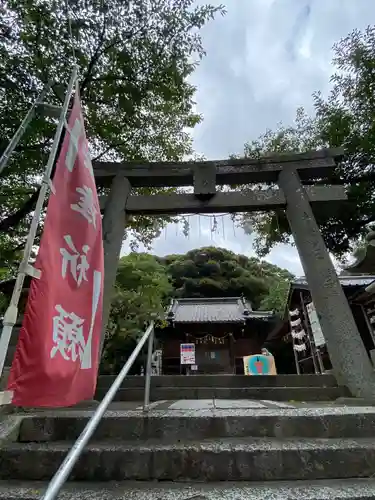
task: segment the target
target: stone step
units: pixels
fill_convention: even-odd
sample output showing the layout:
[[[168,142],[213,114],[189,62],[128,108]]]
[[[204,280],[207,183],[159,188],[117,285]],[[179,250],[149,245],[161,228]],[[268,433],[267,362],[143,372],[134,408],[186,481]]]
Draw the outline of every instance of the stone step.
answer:
[[[178,442],[181,438],[195,440],[214,438],[246,437],[305,438],[365,438],[374,436],[375,420],[375,408],[351,408],[252,409],[242,408],[235,409],[190,411],[164,410],[152,411],[146,416],[140,411],[110,411],[105,414],[93,436],[94,441],[121,439],[128,441],[158,439]],[[89,411],[73,412],[65,414],[54,414],[25,417],[20,424],[18,441],[23,442],[75,441],[93,413]]]
[[[375,439],[366,438],[358,439],[293,439],[243,438],[191,441],[174,443],[146,441],[141,444],[121,441],[95,442],[88,444],[70,476],[70,480],[87,481],[118,481],[129,480],[148,481],[152,480],[167,481],[185,480],[198,481],[264,481],[373,478],[375,469]],[[3,443],[1,452],[0,469],[0,479],[23,480],[49,480],[57,470],[73,443],[65,442],[43,443]]]
[[[252,399],[257,400],[294,401],[331,401],[341,397],[349,396],[348,390],[343,387],[234,387],[230,388],[216,387],[177,387],[173,386],[167,387],[152,387],[150,393],[150,401],[185,399]],[[114,401],[143,401],[144,395],[144,388],[129,388],[120,389],[116,394]],[[102,400],[109,388],[98,387],[96,391],[95,399]]]
[[[111,483],[84,483],[70,482],[65,485],[59,496],[60,500],[73,500],[88,498],[95,500],[121,500],[125,499],[138,500],[211,500],[266,500],[375,500],[375,481],[366,479],[350,479],[346,480],[308,481],[253,483],[243,482],[239,483],[225,482],[204,484],[200,483],[164,483],[158,484],[154,482],[135,483],[131,482]],[[0,481],[0,500],[38,500],[45,489],[47,483],[38,481],[32,482],[18,482]]]
[[[298,375],[255,376],[235,375],[193,375],[189,376],[181,375],[173,375],[151,376],[152,387],[220,387],[224,388],[265,387],[336,387],[337,383],[335,378],[332,374],[314,375],[316,374]],[[122,385],[123,388],[143,388],[145,384],[145,378],[142,376],[127,376]],[[107,388],[112,384],[116,377],[110,376],[100,375],[97,382],[98,388]]]

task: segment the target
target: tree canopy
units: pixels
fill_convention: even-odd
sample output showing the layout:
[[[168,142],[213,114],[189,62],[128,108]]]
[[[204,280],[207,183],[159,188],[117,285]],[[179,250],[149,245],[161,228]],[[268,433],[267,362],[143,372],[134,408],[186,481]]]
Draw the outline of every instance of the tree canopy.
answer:
[[[253,257],[249,258],[243,255],[237,255],[228,250],[214,247],[207,247],[193,250],[183,255],[169,255],[158,260],[165,265],[166,272],[170,275],[175,297],[227,297],[244,296],[250,301],[254,309],[263,308],[281,310],[285,304],[285,292],[293,275],[287,271],[271,264]],[[281,286],[277,289],[276,284]]]
[[[214,247],[203,247],[181,255],[170,255],[163,257],[158,257],[145,253],[132,253],[120,259],[107,336],[125,336],[135,337],[142,332],[145,324],[153,317],[161,317],[166,306],[172,297],[186,298],[201,297],[228,297],[243,296],[250,301],[254,309],[262,309],[283,311],[285,304],[285,294],[291,281],[294,277],[289,271],[259,259],[236,254],[228,250]]]
[[[102,358],[102,372],[118,373],[127,358],[135,347],[136,341],[151,318],[159,318],[159,324],[163,326],[163,313],[172,297],[217,297],[244,296],[250,301],[254,309],[273,310],[280,313],[284,311],[287,291],[293,275],[286,270],[253,257],[249,258],[243,255],[237,255],[225,249],[212,247],[206,247],[190,251],[183,255],[169,255],[165,257],[158,257],[145,253],[132,253],[120,259],[110,317]],[[139,371],[138,364],[133,370]]]
[[[130,353],[134,349],[136,339],[144,330],[145,324],[155,317],[161,317],[166,306],[168,300],[172,293],[172,287],[165,269],[154,256],[144,253],[132,253],[120,259],[119,266],[117,273],[115,291],[113,297],[109,322],[101,361],[108,371],[118,372]]]
[[[287,127],[281,124],[274,130],[268,130],[257,139],[246,144],[244,150],[245,156],[256,157],[270,151],[292,151],[297,152],[324,147],[344,147],[346,156],[332,179],[332,183],[346,185],[350,203],[338,213],[332,214],[327,213],[317,219],[329,250],[341,258],[366,233],[369,226],[375,222],[375,98],[374,94],[375,78],[375,27],[371,26],[362,32],[355,30],[335,45],[333,63],[335,71],[331,78],[332,89],[327,99],[317,91],[313,96],[315,113],[310,117],[301,109],[297,110],[294,126]],[[242,220],[245,230],[255,232],[258,255],[265,256],[275,243],[290,241],[290,232],[284,211],[263,214],[247,215]]]
[[[87,133],[93,158],[142,161],[163,160],[179,160],[193,152],[189,130],[200,121],[200,116],[194,112],[194,87],[187,80],[204,54],[199,33],[200,28],[217,13],[224,13],[223,8],[209,5],[194,6],[194,0],[172,0],[168,2],[146,2],[142,0],[70,1],[42,0],[32,2],[24,0],[4,0],[0,7],[0,148],[1,154],[45,83],[52,79],[52,89],[47,100],[52,104],[60,105],[74,62],[78,63],[80,76],[79,89],[85,111]],[[24,139],[19,145],[8,168],[0,176],[0,267],[9,267],[17,260],[29,227],[30,216],[37,200],[41,174],[45,166],[56,124],[54,120],[39,116],[30,126]],[[158,228],[146,218],[132,219],[131,226],[139,240],[148,243]]]

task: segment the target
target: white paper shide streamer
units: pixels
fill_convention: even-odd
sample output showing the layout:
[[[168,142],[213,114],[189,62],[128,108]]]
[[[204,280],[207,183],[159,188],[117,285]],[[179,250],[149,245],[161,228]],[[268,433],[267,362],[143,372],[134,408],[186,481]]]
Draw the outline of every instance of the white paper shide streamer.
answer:
[[[306,334],[305,330],[303,329],[302,322],[300,316],[300,312],[298,308],[297,308],[289,312],[290,318],[291,335],[293,339],[293,347],[296,352],[302,352],[306,351],[307,347],[304,341]]]
[[[297,332],[293,331],[292,332],[292,337],[295,339],[299,340],[303,340],[306,334],[304,330],[302,328],[302,330]]]

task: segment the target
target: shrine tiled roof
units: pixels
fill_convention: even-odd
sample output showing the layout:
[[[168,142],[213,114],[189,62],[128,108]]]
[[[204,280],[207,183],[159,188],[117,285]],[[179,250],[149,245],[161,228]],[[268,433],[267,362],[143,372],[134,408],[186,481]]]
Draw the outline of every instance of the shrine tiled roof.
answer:
[[[366,286],[370,284],[375,281],[375,275],[362,274],[364,275],[343,275],[339,276],[340,284],[344,287],[357,287]],[[298,286],[307,287],[308,283],[305,277],[301,277],[294,280],[291,284],[292,287],[298,288]]]
[[[355,297],[359,297],[364,293],[374,293],[375,275],[363,274],[352,275],[348,274],[340,274],[338,278],[346,297],[351,300]],[[288,314],[288,308],[292,308],[292,309],[300,305],[300,299],[299,291],[310,291],[306,277],[301,277],[291,281],[284,313],[284,318],[287,318]],[[371,292],[368,290],[371,288]]]
[[[247,319],[265,319],[273,317],[273,313],[268,311],[253,311],[250,303],[241,297],[227,298],[196,298],[174,299],[170,307],[167,312],[167,318],[172,321],[178,323],[233,323],[242,322]]]

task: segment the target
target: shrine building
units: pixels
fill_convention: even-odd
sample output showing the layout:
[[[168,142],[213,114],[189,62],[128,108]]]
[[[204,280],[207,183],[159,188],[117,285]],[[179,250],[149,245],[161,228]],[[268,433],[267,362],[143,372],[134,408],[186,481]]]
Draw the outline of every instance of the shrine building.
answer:
[[[244,374],[243,357],[254,354],[260,354],[268,336],[275,328],[280,329],[280,320],[272,311],[254,311],[248,301],[241,297],[225,297],[223,298],[193,298],[173,299],[166,313],[167,326],[163,328],[157,328],[155,334],[159,347],[162,351],[162,375],[195,374]],[[195,343],[195,364],[192,368],[180,364],[180,346],[184,343]]]
[[[276,358],[278,349],[284,344],[290,346],[294,355],[294,363],[289,362],[286,372],[303,374],[314,373],[322,373],[330,371],[332,367],[327,347],[312,300],[308,284],[305,278],[300,278],[291,282],[284,317],[284,323],[278,328],[273,331],[267,340],[270,349]],[[345,274],[339,276],[340,283],[351,310],[360,335],[369,358],[374,362],[375,358],[375,274],[350,275],[348,271],[357,271],[356,267],[352,267],[345,270]]]

